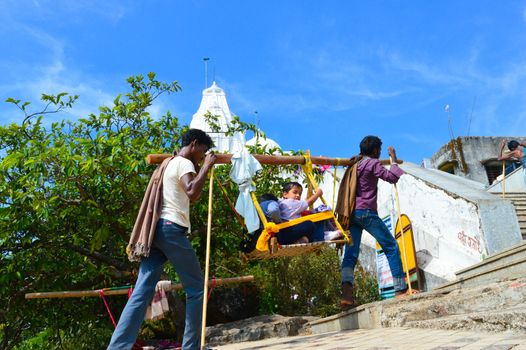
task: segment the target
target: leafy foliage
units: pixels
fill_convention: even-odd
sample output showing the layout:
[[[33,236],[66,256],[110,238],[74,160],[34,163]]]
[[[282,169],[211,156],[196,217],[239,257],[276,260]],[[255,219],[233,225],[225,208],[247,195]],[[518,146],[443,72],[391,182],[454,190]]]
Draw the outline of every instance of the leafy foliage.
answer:
[[[24,295],[29,292],[95,289],[135,283],[137,266],[127,261],[125,249],[143,194],[154,168],[145,163],[146,154],[171,152],[178,145],[185,128],[169,112],[155,119],[149,113],[149,108],[159,95],[181,91],[177,82],[167,84],[156,80],[155,74],[149,73],[146,78],[140,75],[128,78],[130,92],[116,97],[111,106],[100,106],[99,112],[78,120],[46,123],[44,118],[49,114],[59,112],[71,107],[78,97],[64,93],[41,96],[46,105],[41,112],[30,112],[31,103],[13,99],[6,100],[19,108],[24,117],[22,123],[0,126],[0,304],[0,349],[92,349],[106,344],[113,329],[102,303],[98,298],[25,300]],[[278,312],[286,314],[311,314],[326,315],[337,311],[334,307],[339,298],[339,268],[337,255],[328,249],[319,256],[309,256],[258,263],[243,264],[238,256],[238,244],[245,233],[229,203],[234,202],[238,194],[236,186],[228,179],[229,164],[215,167],[215,175],[211,253],[211,276],[228,277],[256,274],[262,312]],[[265,193],[279,194],[285,173],[295,176],[296,166],[265,166],[255,180],[258,184],[257,196]],[[204,258],[208,202],[204,199],[193,205],[191,211],[192,231],[191,240],[202,262]],[[228,133],[251,131],[259,133],[253,124],[245,124],[236,117]],[[110,298],[110,307],[117,318],[125,303],[124,298]],[[164,277],[177,281],[179,277],[167,263]],[[252,153],[274,153],[280,151],[254,146]],[[214,124],[214,116],[210,116],[210,124]],[[209,192],[207,184],[202,193]]]
[[[160,94],[180,91],[178,83],[165,84],[157,81],[151,72],[146,79],[139,75],[128,79],[132,91],[115,99],[112,107],[101,106],[98,114],[73,122],[64,121],[44,126],[43,115],[50,106],[55,111],[70,107],[76,98],[64,93],[55,96],[43,95],[41,99],[49,104],[41,114],[28,112],[29,103],[11,99],[7,101],[16,104],[25,114],[23,122],[0,127],[0,153],[3,157],[0,164],[0,230],[0,294],[2,302],[0,348],[7,349],[31,332],[51,327],[56,329],[46,335],[57,344],[64,335],[59,330],[69,329],[68,336],[84,325],[101,323],[101,319],[93,312],[100,306],[98,299],[81,301],[24,301],[24,293],[35,291],[89,289],[129,283],[133,268],[125,259],[124,249],[146,186],[153,168],[146,164],[144,155],[169,150],[178,142],[181,128],[177,120],[168,113],[155,121],[150,115],[147,109]],[[55,321],[50,322],[50,315],[58,315]],[[65,308],[60,310],[55,307],[60,304]]]

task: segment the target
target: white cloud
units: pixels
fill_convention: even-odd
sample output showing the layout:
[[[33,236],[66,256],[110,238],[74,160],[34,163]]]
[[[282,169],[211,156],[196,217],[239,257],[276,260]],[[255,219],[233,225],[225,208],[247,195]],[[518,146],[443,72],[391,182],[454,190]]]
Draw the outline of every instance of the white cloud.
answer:
[[[10,97],[31,101],[32,107],[38,110],[44,106],[38,101],[42,93],[55,94],[66,91],[72,95],[81,95],[80,99],[69,113],[75,117],[86,116],[90,113],[96,113],[98,105],[111,103],[113,94],[100,88],[103,84],[75,69],[64,65],[64,43],[59,39],[39,29],[21,24],[20,28],[27,36],[34,46],[41,48],[40,53],[42,57],[51,57],[47,60],[42,60],[38,64],[2,62],[3,69],[9,69],[10,81],[0,85],[0,96],[4,99]],[[18,120],[20,115],[8,118],[8,122]],[[11,111],[5,104],[2,109],[7,113]],[[49,116],[47,120],[59,117],[57,116]]]
[[[6,0],[0,4],[0,31],[7,35],[11,32],[16,33],[18,38],[31,48],[32,61],[9,60],[8,56],[0,57],[0,69],[3,77],[0,83],[0,97],[2,101],[9,97],[30,101],[30,107],[32,111],[42,110],[43,105],[39,100],[42,93],[55,94],[64,92],[81,96],[72,109],[66,112],[68,117],[84,117],[91,113],[98,113],[98,105],[110,105],[115,95],[111,87],[105,82],[100,81],[76,68],[73,63],[66,64],[64,53],[66,44],[64,40],[41,29],[37,23],[42,20],[53,21],[76,21],[89,20],[96,16],[108,21],[115,22],[121,19],[126,11],[126,7],[117,1],[97,1],[79,0],[75,1],[25,0]],[[2,102],[0,106],[1,122],[19,121],[22,117],[21,112]],[[62,117],[57,115],[48,115],[45,120],[49,122]],[[39,53],[34,57],[33,52]]]
[[[114,0],[77,0],[73,1],[67,0],[4,0],[0,5],[0,18],[5,25],[7,21],[15,21],[20,23],[39,20],[69,22],[84,21],[89,21],[95,17],[101,18],[112,23],[116,23],[122,19],[133,6],[133,2],[129,3],[125,5],[122,1]]]

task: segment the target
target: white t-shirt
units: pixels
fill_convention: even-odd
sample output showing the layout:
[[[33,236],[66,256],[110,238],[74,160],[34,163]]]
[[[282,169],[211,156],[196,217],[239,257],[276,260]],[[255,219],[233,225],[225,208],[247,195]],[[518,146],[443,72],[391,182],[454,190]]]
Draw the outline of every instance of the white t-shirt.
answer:
[[[303,211],[307,210],[309,206],[307,200],[285,199],[280,199],[279,202],[280,216],[283,221],[287,221],[295,219],[300,218]]]
[[[196,173],[193,163],[189,160],[183,157],[178,156],[171,160],[168,164],[163,175],[163,200],[160,218],[168,220],[187,228],[190,232],[190,201],[181,184],[180,180],[183,175],[190,173]]]

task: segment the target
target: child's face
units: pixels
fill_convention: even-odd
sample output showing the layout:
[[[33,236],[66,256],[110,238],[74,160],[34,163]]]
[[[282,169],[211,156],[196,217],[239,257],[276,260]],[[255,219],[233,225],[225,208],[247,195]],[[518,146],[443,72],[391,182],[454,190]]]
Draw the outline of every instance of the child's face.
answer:
[[[287,192],[283,192],[283,198],[287,199],[291,199],[300,200],[301,198],[302,192],[302,188],[300,187],[294,186]]]

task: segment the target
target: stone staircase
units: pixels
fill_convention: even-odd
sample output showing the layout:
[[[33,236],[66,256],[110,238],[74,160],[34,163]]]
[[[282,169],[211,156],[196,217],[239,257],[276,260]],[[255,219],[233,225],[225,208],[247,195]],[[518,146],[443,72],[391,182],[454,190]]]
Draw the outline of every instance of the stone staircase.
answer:
[[[479,263],[457,272],[457,279],[434,290],[399,299],[391,299],[359,306],[346,312],[309,322],[312,334],[349,329],[396,327],[402,326],[422,328],[474,330],[503,332],[510,331],[526,335],[526,241],[507,250],[491,256]]]
[[[524,241],[526,238],[526,193],[522,192],[510,192],[505,194],[503,198],[507,199],[511,201],[515,207],[518,220],[521,233]]]
[[[247,320],[207,327],[207,338],[210,345],[215,345],[305,334],[320,334],[344,330],[401,327],[432,329],[512,333],[523,338],[526,337],[526,241],[490,257],[479,263],[457,272],[457,279],[434,290],[398,299],[390,299],[362,305],[348,311],[324,318],[306,317],[260,316]]]
[[[504,280],[510,280],[522,276],[526,276],[526,242],[523,242],[506,250],[490,256],[481,262],[456,272],[456,280],[441,285],[435,290],[449,290],[453,289],[474,287]]]

